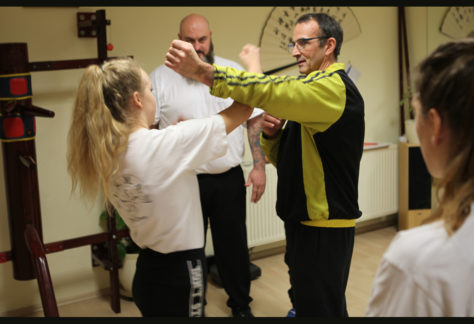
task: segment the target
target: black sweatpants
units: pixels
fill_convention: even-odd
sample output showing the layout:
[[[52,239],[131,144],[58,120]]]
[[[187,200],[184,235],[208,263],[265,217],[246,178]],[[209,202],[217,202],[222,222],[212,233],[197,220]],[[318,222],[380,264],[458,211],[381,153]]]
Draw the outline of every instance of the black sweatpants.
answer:
[[[163,254],[149,249],[144,249],[140,251],[137,261],[136,270],[133,281],[132,288],[134,301],[144,317],[158,316],[199,317],[203,316],[204,304],[204,291],[206,283],[206,278],[203,274],[207,273],[204,248],[196,249]]]
[[[353,250],[355,228],[326,228],[307,226],[299,223],[285,222],[286,244],[285,261],[289,268],[290,282],[291,287],[289,293],[297,317],[348,317],[345,294]]]
[[[207,225],[209,220],[211,231],[216,265],[224,288],[228,296],[227,305],[233,309],[246,309],[252,300],[250,296],[250,284],[249,257],[247,241],[246,218],[246,189],[243,171],[240,165],[220,174],[198,174],[202,209],[204,220],[204,230],[207,231]]]

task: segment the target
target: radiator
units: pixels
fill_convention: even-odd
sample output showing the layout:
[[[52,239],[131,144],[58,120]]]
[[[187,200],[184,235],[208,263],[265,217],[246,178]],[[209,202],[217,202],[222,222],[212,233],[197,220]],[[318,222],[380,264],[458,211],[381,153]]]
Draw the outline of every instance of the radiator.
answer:
[[[260,200],[256,203],[250,203],[251,193],[251,188],[247,187],[247,226],[248,244],[249,248],[286,239],[285,236],[283,222],[277,215],[275,210],[276,198],[277,173],[275,167],[270,164],[266,164],[266,187],[265,192]],[[250,171],[252,167],[251,164],[248,169],[244,166],[244,173],[247,180],[247,175]]]
[[[257,203],[250,202],[251,194],[251,187],[247,187],[247,202],[246,209],[247,213],[246,217],[248,245],[249,248],[286,239],[285,238],[283,223],[280,218],[276,215],[275,209],[276,199],[276,193],[277,175],[275,167],[270,164],[266,164],[266,187],[265,192],[261,198]],[[205,250],[207,256],[212,256],[214,254],[210,229],[208,227],[207,234],[207,240]],[[245,181],[247,181],[249,172],[252,171],[253,163],[243,161],[242,166],[244,173]]]
[[[359,183],[359,207],[362,212],[362,216],[358,220],[358,222],[376,218],[393,214],[398,212],[398,153],[396,144],[392,144],[387,147],[373,150],[364,150],[360,166]]]
[[[359,180],[359,207],[363,215],[357,221],[363,221],[393,214],[398,211],[398,166],[397,145],[392,144],[387,147],[369,150],[365,150],[361,160]],[[275,212],[277,176],[275,168],[270,164],[266,164],[266,177],[267,181],[265,193],[258,203],[250,203],[251,188],[247,188],[247,231],[249,248],[286,239],[285,238],[283,223]],[[212,238],[209,229],[207,234],[206,255],[213,255]],[[242,166],[244,171],[245,181],[252,168],[252,162],[244,162]]]

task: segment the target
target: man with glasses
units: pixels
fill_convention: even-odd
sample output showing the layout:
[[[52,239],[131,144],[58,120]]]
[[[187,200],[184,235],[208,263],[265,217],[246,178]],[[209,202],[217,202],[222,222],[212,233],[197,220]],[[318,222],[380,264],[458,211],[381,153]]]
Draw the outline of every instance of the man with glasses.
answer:
[[[228,135],[229,149],[225,156],[205,164],[196,170],[200,189],[200,195],[205,231],[210,223],[215,261],[221,283],[229,297],[227,303],[234,317],[253,317],[249,304],[253,300],[250,296],[251,277],[246,225],[246,186],[252,186],[251,202],[258,202],[265,190],[266,180],[264,155],[259,143],[260,122],[263,111],[256,107],[250,118],[246,123],[249,144],[254,163],[246,183],[241,165],[244,153],[244,125],[240,126]],[[221,99],[210,95],[208,87],[194,80],[183,77],[162,64],[150,74],[150,78],[157,105],[155,122],[159,121],[158,127],[162,129],[181,120],[211,116],[230,106],[234,100],[230,98]],[[192,46],[202,62],[215,63],[242,69],[238,63],[214,55],[214,48],[208,21],[205,17],[197,14],[189,14],[180,21],[179,38]]]
[[[297,20],[289,47],[297,62],[301,76],[267,76],[199,62],[191,48],[175,40],[166,56],[166,65],[178,72],[210,86],[212,95],[227,97],[252,106],[258,106],[266,111],[262,125],[261,145],[268,158],[277,168],[278,179],[276,212],[284,222],[287,242],[285,260],[288,266],[291,286],[289,293],[297,316],[319,316],[348,317],[345,294],[353,250],[356,219],[362,215],[358,205],[358,181],[365,129],[364,118],[364,102],[357,88],[345,72],[344,64],[337,62],[343,38],[343,32],[339,24],[327,14],[305,14]],[[259,52],[255,46],[246,46],[240,55],[251,72],[261,71]]]

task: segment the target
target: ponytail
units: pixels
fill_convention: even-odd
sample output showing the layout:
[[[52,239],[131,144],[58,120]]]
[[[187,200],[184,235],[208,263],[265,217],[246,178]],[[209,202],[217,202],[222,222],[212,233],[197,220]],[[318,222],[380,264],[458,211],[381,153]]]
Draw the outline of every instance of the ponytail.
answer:
[[[119,166],[118,155],[125,150],[134,120],[130,115],[129,104],[134,91],[140,91],[141,85],[141,67],[131,59],[121,59],[108,62],[101,67],[93,64],[87,68],[80,82],[74,107],[71,125],[68,134],[67,167],[72,180],[72,193],[79,187],[80,196],[90,202],[94,201],[100,189],[106,201],[110,199],[109,180],[112,175],[117,172]]]

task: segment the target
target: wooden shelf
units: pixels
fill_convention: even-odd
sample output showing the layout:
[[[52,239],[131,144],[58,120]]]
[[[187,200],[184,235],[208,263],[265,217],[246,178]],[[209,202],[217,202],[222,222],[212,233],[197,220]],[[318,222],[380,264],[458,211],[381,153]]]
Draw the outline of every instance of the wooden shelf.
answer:
[[[422,224],[424,220],[430,216],[431,210],[431,178],[427,170],[421,155],[419,145],[402,142],[399,143],[398,158],[399,162],[398,166],[399,190],[398,204],[399,202],[398,229],[401,230],[408,229]],[[415,178],[417,179],[410,179],[410,177]]]

